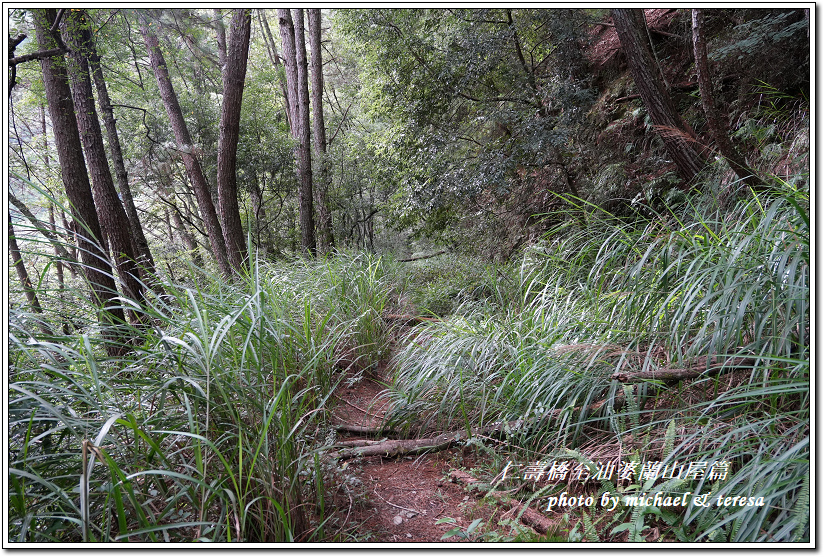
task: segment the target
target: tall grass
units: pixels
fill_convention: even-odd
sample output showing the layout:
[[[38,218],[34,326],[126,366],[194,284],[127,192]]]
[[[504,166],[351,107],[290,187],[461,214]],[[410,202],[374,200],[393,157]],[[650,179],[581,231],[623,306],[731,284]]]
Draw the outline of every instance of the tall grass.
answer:
[[[388,281],[381,281],[387,267],[376,259],[339,257],[323,262],[270,265],[254,261],[253,272],[230,283],[193,268],[185,286],[165,283],[166,296],[153,298],[140,308],[149,326],[129,330],[132,344],[124,357],[109,357],[94,327],[76,336],[43,337],[22,312],[12,312],[9,337],[10,538],[15,541],[320,541],[334,538],[316,449],[325,443],[324,419],[332,390],[341,377],[340,359],[354,349],[368,366],[381,357],[386,341],[377,319],[389,293]],[[84,294],[79,288],[66,294],[79,299]],[[342,291],[342,284],[354,285],[355,291]]]
[[[478,311],[417,331],[397,360],[392,420],[396,425],[426,429],[470,428],[482,421],[552,415],[554,420],[534,425],[530,433],[511,438],[521,449],[544,454],[559,447],[574,448],[610,444],[660,460],[662,436],[669,423],[677,423],[679,433],[672,458],[700,461],[729,460],[735,473],[717,485],[693,485],[693,492],[764,497],[764,507],[690,509],[676,533],[680,539],[746,541],[803,539],[809,533],[809,418],[810,268],[809,193],[784,183],[782,189],[743,201],[727,212],[702,200],[651,219],[628,222],[593,213],[587,219],[569,219],[547,239],[545,246],[525,255],[521,273],[522,304],[497,317]],[[612,373],[691,367],[715,358],[723,362],[738,355],[755,359],[747,376],[728,386],[714,377],[702,377],[690,383],[691,392],[702,392],[702,398],[690,407],[679,400],[680,388],[648,383],[626,391],[629,403],[621,410],[615,402],[626,393],[611,377]],[[653,398],[652,409],[642,411],[644,398]],[[639,443],[624,448],[627,433]],[[594,411],[593,402],[607,400]]]

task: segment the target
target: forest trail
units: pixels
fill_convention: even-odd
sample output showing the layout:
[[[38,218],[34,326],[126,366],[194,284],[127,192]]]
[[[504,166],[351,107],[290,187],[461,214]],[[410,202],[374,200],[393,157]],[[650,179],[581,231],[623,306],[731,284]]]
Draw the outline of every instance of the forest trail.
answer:
[[[514,518],[513,511],[482,501],[480,492],[466,490],[461,484],[450,482],[449,473],[454,470],[469,470],[477,464],[477,455],[460,447],[453,447],[447,450],[386,458],[382,456],[360,457],[338,463],[340,481],[335,492],[335,504],[344,522],[343,530],[356,533],[359,540],[366,542],[405,543],[424,543],[473,541],[459,535],[443,540],[444,533],[459,526],[464,530],[475,520],[481,518],[484,524],[494,524],[507,518]],[[389,436],[366,435],[356,431],[347,431],[345,427],[377,429],[390,406],[385,390],[391,383],[391,368],[383,362],[373,377],[365,376],[351,387],[341,382],[336,393],[336,405],[332,415],[332,423],[338,426],[338,443],[366,439],[379,440]],[[393,349],[404,335],[396,331],[392,343]],[[454,522],[437,523],[446,518],[454,518]]]

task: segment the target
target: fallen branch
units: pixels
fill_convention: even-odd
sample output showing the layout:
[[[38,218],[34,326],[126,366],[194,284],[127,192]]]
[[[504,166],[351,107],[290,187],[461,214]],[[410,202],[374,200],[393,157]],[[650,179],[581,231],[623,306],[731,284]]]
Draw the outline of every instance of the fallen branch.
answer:
[[[383,435],[389,433],[395,433],[395,431],[390,429],[385,429],[378,427],[364,426],[344,424],[333,425],[336,431],[352,433],[363,435]]]
[[[755,363],[755,359],[742,357],[723,361],[714,360],[709,367],[673,368],[666,368],[653,371],[630,373],[617,372],[612,375],[612,379],[624,383],[635,383],[654,380],[666,383],[675,383],[683,380],[696,378],[702,376],[713,376],[741,368],[752,367]]]
[[[398,262],[410,262],[414,261],[427,259],[435,257],[442,254],[447,253],[445,249],[429,255],[425,255],[409,258],[403,259],[399,259]]]
[[[428,438],[413,439],[389,440],[367,446],[361,446],[339,451],[334,457],[343,460],[359,457],[377,456],[392,457],[425,452],[435,452],[447,449],[453,445],[467,438],[467,433],[464,429]],[[491,436],[505,434],[531,427],[546,419],[552,419],[566,412],[573,412],[580,411],[581,407],[557,409],[528,420],[521,419],[505,422],[496,422],[482,427],[472,428],[470,432],[471,436]],[[374,429],[357,426],[344,425],[334,426],[340,431],[351,431],[359,433],[380,435],[392,431],[384,429]],[[617,410],[623,406],[624,400],[623,393],[617,393],[614,399],[613,408]],[[609,400],[604,400],[597,403],[587,406],[586,410],[593,412],[601,408]]]
[[[533,509],[511,498],[505,493],[493,490],[488,490],[485,495],[494,499],[499,503],[515,511],[522,523],[531,527],[541,534],[558,531],[558,524],[548,519]],[[462,471],[454,470],[449,473],[450,481],[467,486],[480,483],[477,479]]]

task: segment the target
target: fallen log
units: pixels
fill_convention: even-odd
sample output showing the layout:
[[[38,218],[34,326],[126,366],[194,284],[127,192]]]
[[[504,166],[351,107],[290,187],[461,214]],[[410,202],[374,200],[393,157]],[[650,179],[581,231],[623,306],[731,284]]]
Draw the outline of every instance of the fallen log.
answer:
[[[355,447],[339,451],[334,457],[341,460],[345,460],[358,457],[381,456],[386,458],[426,452],[435,452],[444,450],[467,438],[466,429],[442,434],[434,437],[414,439],[393,439],[366,446]],[[519,419],[506,422],[496,422],[482,427],[472,428],[470,432],[471,436],[494,436],[518,431],[539,424],[545,419],[552,419],[566,412],[576,412],[582,410],[581,406],[572,408],[556,409],[527,420]],[[357,431],[366,434],[384,434],[392,430],[373,429],[356,426],[340,425],[335,428],[341,430]],[[624,404],[623,393],[616,393],[613,404],[614,410],[619,410]],[[587,411],[592,412],[596,411],[609,402],[605,400],[586,406]]]
[[[720,361],[714,359],[710,366],[683,368],[665,368],[653,371],[629,373],[619,372],[614,373],[611,378],[622,383],[635,383],[654,380],[666,383],[675,383],[683,380],[696,378],[702,376],[714,376],[737,369],[755,366],[755,358],[743,357]]]
[[[435,257],[443,254],[448,251],[444,249],[435,253],[427,255],[418,256],[404,259],[399,259],[398,262],[410,262],[414,261],[427,259]]]
[[[519,502],[514,500],[505,493],[493,490],[488,490],[484,496],[493,498],[499,503],[516,512],[522,523],[532,528],[541,534],[545,534],[549,532],[555,532],[559,529],[559,524],[555,523],[531,508]],[[481,482],[465,472],[458,470],[454,470],[449,473],[450,480],[455,483],[459,483],[466,486],[470,486]]]
[[[336,431],[341,432],[353,433],[361,435],[383,435],[391,433],[396,433],[394,430],[377,427],[366,426],[346,424],[333,425]]]
[[[334,456],[340,460],[345,460],[357,457],[380,456],[388,457],[401,456],[409,454],[416,454],[429,451],[439,451],[447,448],[457,441],[456,437],[452,434],[445,434],[433,438],[406,440],[389,440],[373,445],[343,449]]]
[[[360,439],[356,440],[346,440],[337,442],[332,446],[337,447],[358,447],[374,445],[379,444],[387,440],[386,439],[380,440],[371,440]]]

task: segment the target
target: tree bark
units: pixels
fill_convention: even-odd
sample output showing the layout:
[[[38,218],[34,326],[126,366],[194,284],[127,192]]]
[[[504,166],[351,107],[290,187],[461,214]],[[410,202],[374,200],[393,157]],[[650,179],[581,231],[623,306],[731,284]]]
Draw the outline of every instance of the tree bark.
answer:
[[[248,256],[242,224],[239,212],[236,170],[242,100],[249,48],[251,24],[251,10],[242,8],[236,9],[230,25],[230,37],[223,74],[224,90],[219,130],[217,165],[217,182],[220,213],[229,261],[236,272],[240,272]]]
[[[140,32],[143,36],[164,105],[171,123],[182,158],[193,187],[206,228],[214,257],[222,274],[227,278],[233,275],[227,256],[223,233],[202,168],[194,152],[194,146],[168,72],[165,60],[159,46],[158,38],[149,30],[148,22],[143,15]]]
[[[321,253],[330,253],[334,248],[334,239],[332,229],[332,217],[328,200],[329,178],[326,150],[327,146],[323,106],[323,92],[324,84],[321,48],[321,9],[308,9],[308,17],[311,58],[314,147],[319,176],[315,186],[315,190],[318,218],[318,239]]]
[[[219,66],[221,71],[222,79],[225,80],[224,71],[226,67],[227,49],[225,27],[223,20],[222,10],[216,7],[213,11],[215,17],[215,21],[217,41]],[[222,84],[225,86],[225,82]]]
[[[127,174],[112,106],[102,68],[101,59],[97,52],[93,38],[88,29],[83,29],[83,39],[85,47],[84,54],[86,54],[98,96],[98,101],[106,130],[118,188],[129,223],[135,255],[139,257],[138,265],[146,282],[150,284],[162,294],[162,289],[157,285],[155,264],[137,212]]]
[[[94,197],[98,216],[109,236],[109,244],[113,253],[118,274],[126,297],[140,303],[145,299],[144,285],[138,279],[139,273],[130,232],[130,226],[127,216],[118,196],[108,164],[102,134],[97,115],[86,55],[88,48],[84,35],[90,36],[87,27],[89,23],[84,11],[70,11],[63,19],[61,26],[67,43],[71,50],[67,66],[81,141],[91,175]],[[130,320],[134,323],[141,321],[141,314],[130,311]]]
[[[296,118],[295,113],[297,106],[298,93],[297,86],[298,79],[297,72],[295,45],[294,27],[290,11],[287,9],[277,9],[281,39],[286,79],[287,109],[289,115],[290,131],[293,137],[296,137]]]
[[[303,11],[296,8],[294,22],[288,10],[279,9],[278,13],[286,67],[288,88],[292,110],[292,135],[299,142],[295,147],[295,154],[299,187],[299,216],[301,235],[301,248],[312,256],[316,254],[316,247],[313,208],[309,121],[309,102],[306,53],[303,22]]]
[[[695,138],[685,121],[677,112],[665,86],[663,76],[652,54],[643,9],[616,8],[612,10],[613,21],[626,56],[629,68],[642,99],[653,122],[664,142],[666,150],[675,163],[679,174],[689,184],[707,164],[694,147]]]
[[[284,102],[284,106],[286,110],[286,118],[290,131],[292,128],[292,115],[289,95],[287,89],[286,81],[280,76],[280,60],[278,55],[277,46],[273,38],[265,13],[266,9],[259,9],[260,22],[262,27],[264,39],[270,59],[278,74],[278,80],[280,84]]]
[[[43,58],[41,62],[44,84],[63,181],[71,209],[72,218],[78,225],[76,231],[84,275],[90,284],[95,305],[100,308],[99,319],[105,325],[125,322],[125,316],[116,298],[118,294],[107,257],[100,247],[102,235],[86,168],[65,65],[60,58]],[[56,19],[55,9],[47,8],[32,11],[39,45],[44,50],[54,48],[56,41],[49,28]],[[118,341],[123,340],[122,335],[113,334],[110,328],[106,327],[104,333],[112,343],[108,346],[109,354],[120,354],[122,345],[118,347]]]
[[[727,161],[740,180],[753,189],[758,189],[762,186],[756,172],[747,166],[746,162],[731,142],[727,122],[715,106],[712,90],[712,86],[707,58],[707,46],[703,31],[703,12],[699,9],[692,9],[692,31],[694,54],[700,95],[703,109],[706,116],[709,129],[721,154]]]

